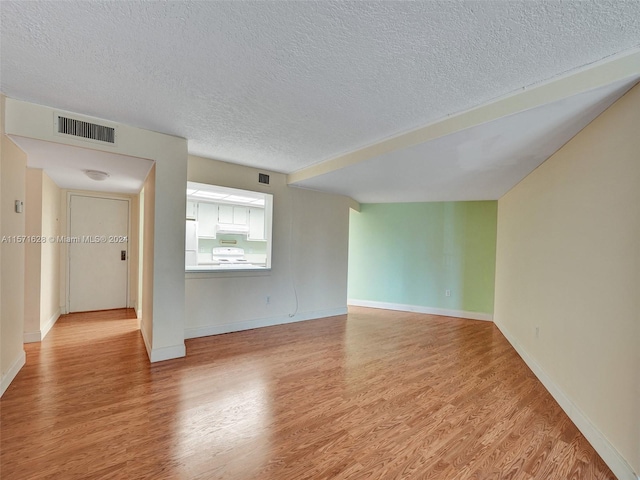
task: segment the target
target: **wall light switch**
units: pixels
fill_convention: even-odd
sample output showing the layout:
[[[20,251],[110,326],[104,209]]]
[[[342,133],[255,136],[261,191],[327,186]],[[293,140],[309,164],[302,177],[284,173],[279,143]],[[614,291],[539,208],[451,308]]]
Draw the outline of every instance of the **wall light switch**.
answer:
[[[19,200],[15,200],[15,212],[18,213],[23,213],[23,202]]]

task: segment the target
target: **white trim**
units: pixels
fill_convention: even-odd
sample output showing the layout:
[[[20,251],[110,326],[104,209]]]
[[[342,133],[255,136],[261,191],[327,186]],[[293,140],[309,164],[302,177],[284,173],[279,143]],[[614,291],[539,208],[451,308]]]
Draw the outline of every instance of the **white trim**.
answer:
[[[26,362],[26,354],[24,350],[22,350],[6,373],[2,377],[0,384],[0,396],[2,396],[5,392],[11,383],[17,375]]]
[[[285,324],[347,314],[347,307],[343,307],[333,309],[297,314],[293,316],[283,316],[262,318],[233,323],[229,323],[218,325],[212,325],[197,327],[185,328],[185,339],[195,338],[234,332],[258,328]]]
[[[186,356],[186,348],[184,344],[158,348],[152,348],[151,343],[147,337],[145,332],[143,320],[139,320],[140,329],[145,345],[146,350],[150,361],[152,363],[178,358]]]
[[[32,343],[41,342],[49,332],[54,325],[57,321],[61,314],[59,307],[57,311],[53,314],[45,325],[41,330],[33,332],[24,332],[23,337],[23,343]]]
[[[42,340],[41,331],[37,330],[39,331],[31,332],[24,332],[23,337],[23,343],[36,343],[41,341]]]
[[[486,313],[436,308],[416,305],[402,304],[366,300],[352,299],[348,299],[348,305],[382,309],[430,314],[440,316],[455,317],[467,319],[489,321],[493,321],[493,315]]]
[[[41,339],[44,339],[59,318],[61,314],[59,307],[50,318],[43,328],[41,328]]]
[[[177,358],[186,357],[186,348],[183,342],[181,345],[175,345],[166,347],[156,348],[151,350],[150,358],[150,362],[153,363]]]
[[[503,324],[496,323],[496,325],[516,351],[568,416],[597,452],[619,480],[640,480],[639,476],[634,472],[632,468],[606,437],[571,400],[534,359],[519,343]]]
[[[141,316],[139,316],[138,319],[139,329],[141,333],[149,359],[151,359],[151,351],[152,351],[150,338],[149,340],[146,335],[144,326],[144,322]]]

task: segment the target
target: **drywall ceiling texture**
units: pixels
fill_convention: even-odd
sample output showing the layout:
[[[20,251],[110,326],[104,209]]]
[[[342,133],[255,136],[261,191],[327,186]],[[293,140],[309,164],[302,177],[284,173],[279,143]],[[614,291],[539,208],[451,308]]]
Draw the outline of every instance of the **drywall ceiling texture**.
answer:
[[[640,45],[640,2],[598,1],[585,2],[466,1],[426,2],[43,2],[1,2],[1,90],[11,97],[188,138],[190,153],[289,173],[409,130]]]
[[[50,142],[25,137],[11,136],[12,140],[27,154],[28,162],[27,167],[43,169],[59,188],[69,189],[132,194],[137,194],[141,190],[145,180],[153,164],[152,160]],[[95,170],[107,172],[109,177],[101,182],[90,179],[84,172],[87,170]]]
[[[297,186],[350,196],[360,203],[490,200],[497,200],[554,153],[638,82],[637,76],[514,114],[426,142],[400,149],[301,181],[295,182]]]

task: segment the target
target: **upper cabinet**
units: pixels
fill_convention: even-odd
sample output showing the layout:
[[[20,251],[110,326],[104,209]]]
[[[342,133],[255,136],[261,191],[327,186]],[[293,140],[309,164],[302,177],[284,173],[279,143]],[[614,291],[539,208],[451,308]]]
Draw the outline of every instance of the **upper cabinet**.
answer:
[[[188,201],[187,219],[198,219],[198,238],[206,238],[215,239],[220,231],[227,233],[236,233],[246,235],[248,240],[257,241],[266,241],[265,228],[265,214],[263,208],[248,207],[239,205],[223,204],[204,202],[194,202]],[[237,232],[233,232],[233,227],[237,227]]]
[[[234,207],[231,205],[219,205],[218,208],[219,213],[218,214],[218,222],[222,224],[234,224]]]
[[[256,208],[248,208],[249,222],[249,232],[246,240],[258,241],[262,241],[266,240],[265,229],[265,216],[264,209]]]
[[[186,211],[186,217],[187,219],[196,220],[197,218],[197,202],[189,200],[187,200]]]
[[[208,238],[216,238],[216,229],[218,222],[218,217],[219,213],[218,211],[219,205],[210,203],[199,202],[198,207],[198,236]]]
[[[248,225],[248,208],[243,206],[233,206],[233,225]]]

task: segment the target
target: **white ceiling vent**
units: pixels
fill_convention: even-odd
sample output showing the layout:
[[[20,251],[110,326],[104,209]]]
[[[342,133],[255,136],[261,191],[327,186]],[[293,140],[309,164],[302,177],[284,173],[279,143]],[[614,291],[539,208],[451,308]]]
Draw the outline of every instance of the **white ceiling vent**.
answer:
[[[56,114],[55,133],[61,135],[70,135],[81,139],[98,143],[115,145],[116,141],[116,128],[111,126],[94,123],[76,118]]]

